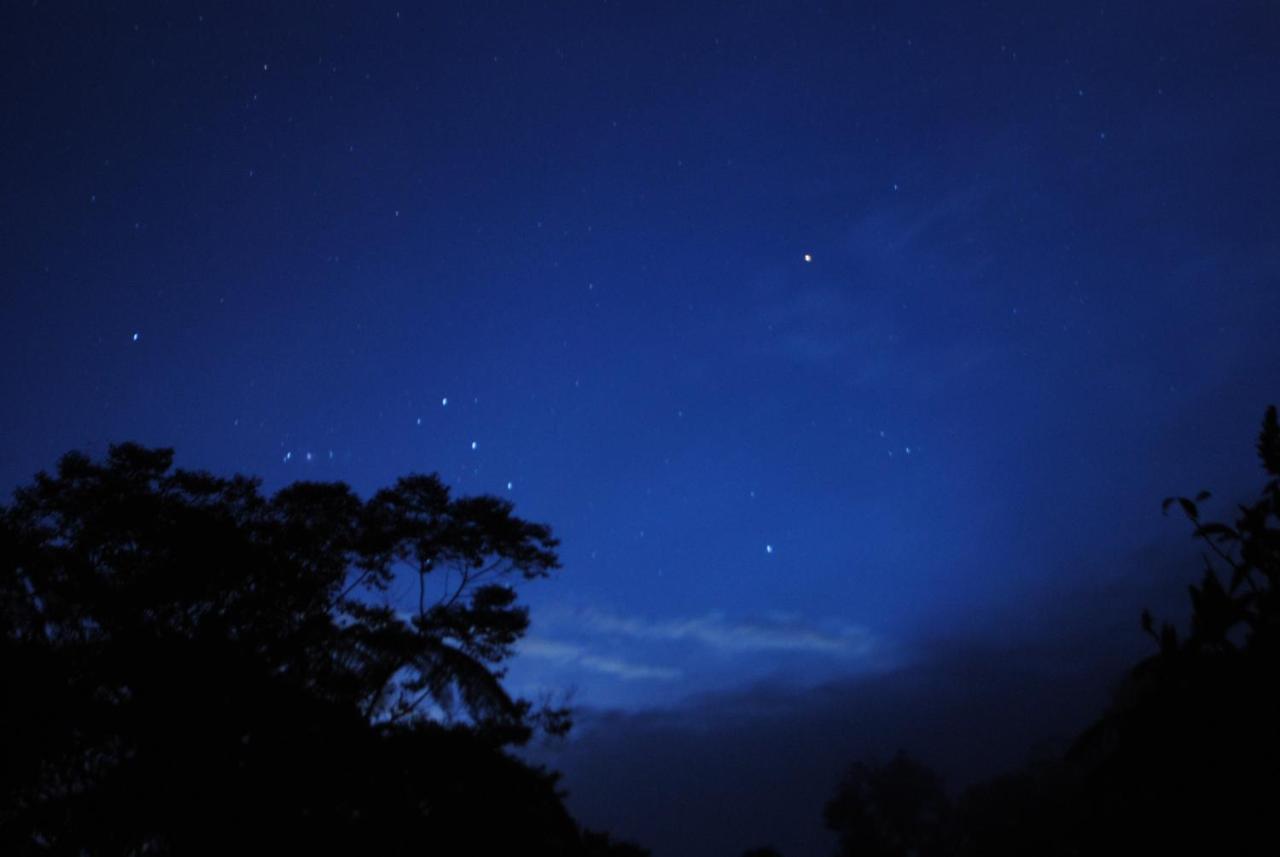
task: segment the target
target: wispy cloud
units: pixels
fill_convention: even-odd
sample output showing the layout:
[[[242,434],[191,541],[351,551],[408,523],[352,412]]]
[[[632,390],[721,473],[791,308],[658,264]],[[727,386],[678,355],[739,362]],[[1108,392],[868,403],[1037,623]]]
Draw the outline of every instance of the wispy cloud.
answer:
[[[776,611],[740,617],[717,609],[693,615],[655,616],[635,615],[592,606],[546,605],[539,615],[536,633],[522,640],[513,668],[515,682],[528,693],[570,685],[579,700],[596,707],[635,710],[667,707],[700,694],[723,692],[764,681],[800,686],[819,684],[838,676],[873,675],[896,671],[912,660],[895,643],[861,625],[836,618],[817,620],[795,613]]]
[[[677,669],[641,664],[614,657],[603,656],[591,652],[587,647],[574,643],[533,637],[525,639],[519,648],[522,655],[569,666],[575,665],[588,670],[626,680],[674,680],[682,677],[681,671]]]
[[[991,273],[999,257],[982,239],[982,224],[1000,213],[998,192],[985,183],[958,187],[927,203],[914,197],[867,208],[840,237],[832,239],[827,255],[806,266],[797,261],[763,272],[745,287],[750,310],[725,321],[724,340],[743,343],[740,354],[752,359],[780,359],[809,368],[836,368],[862,385],[875,385],[893,377],[899,384],[905,368],[912,379],[927,383],[943,367],[959,365],[970,372],[990,357],[991,346],[973,347],[972,339],[953,332],[965,329],[955,321],[972,311],[985,320],[989,303],[1004,305],[993,292],[1008,279]],[[936,294],[939,281],[948,284],[942,297]]]
[[[589,608],[579,617],[592,632],[637,640],[688,642],[698,644],[726,654],[739,654],[765,652],[793,652],[822,654],[838,657],[866,658],[882,651],[883,647],[877,637],[863,626],[845,623],[827,623],[821,626],[806,622],[792,614],[772,614],[766,617],[731,620],[718,610],[698,616],[671,619],[651,620],[625,616]]]

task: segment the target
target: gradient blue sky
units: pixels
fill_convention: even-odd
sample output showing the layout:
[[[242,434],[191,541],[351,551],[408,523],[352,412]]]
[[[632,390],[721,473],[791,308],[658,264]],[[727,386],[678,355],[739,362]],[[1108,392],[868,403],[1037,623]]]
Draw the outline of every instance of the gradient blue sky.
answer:
[[[296,479],[346,480],[365,494],[409,471],[437,471],[461,493],[497,492],[562,538],[563,574],[528,591],[535,625],[510,681],[527,693],[565,693],[588,712],[701,711],[708,692],[793,694],[939,663],[940,646],[1139,652],[1136,612],[1160,589],[1151,556],[1196,562],[1183,530],[1159,515],[1161,497],[1211,487],[1230,495],[1253,484],[1249,443],[1280,370],[1280,17],[1270,2],[928,3],[9,4],[0,15],[0,401],[0,483],[7,491],[66,452],[128,439],[176,448],[181,466],[260,474],[271,488]]]

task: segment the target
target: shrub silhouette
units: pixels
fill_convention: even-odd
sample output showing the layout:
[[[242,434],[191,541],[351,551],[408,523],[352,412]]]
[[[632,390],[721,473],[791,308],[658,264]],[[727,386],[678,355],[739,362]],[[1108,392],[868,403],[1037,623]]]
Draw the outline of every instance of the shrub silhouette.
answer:
[[[1259,500],[1242,506],[1233,524],[1202,521],[1200,507],[1209,494],[1166,499],[1164,509],[1178,508],[1193,525],[1193,535],[1206,547],[1202,582],[1189,588],[1192,621],[1185,636],[1143,611],[1141,624],[1157,643],[1157,651],[1133,668],[1105,713],[1077,739],[1061,760],[1043,762],[966,790],[946,824],[946,804],[930,771],[899,757],[896,777],[888,777],[894,766],[855,765],[826,810],[827,825],[841,834],[840,854],[982,855],[1169,854],[1273,854],[1278,844],[1275,800],[1280,794],[1280,490],[1280,421],[1273,406],[1266,411],[1256,448],[1267,478]],[[903,782],[896,791],[882,784],[891,778]]]
[[[555,790],[555,777],[506,753],[540,726],[558,732],[568,727],[564,711],[539,710],[506,694],[501,667],[529,623],[512,584],[547,576],[558,564],[550,529],[515,518],[509,502],[489,497],[455,499],[434,476],[409,476],[362,502],[343,484],[297,483],[265,497],[255,480],[172,469],[172,451],[126,444],[112,447],[104,463],[71,453],[0,508],[0,718],[0,852],[8,854],[277,853],[581,853],[579,834]],[[414,607],[404,611],[390,595],[406,587]]]
[[[613,839],[610,834],[598,831],[584,830],[582,836],[582,841],[584,848],[584,857],[650,857],[650,851],[633,843]]]
[[[1157,630],[1149,611],[1143,614],[1142,623],[1160,650],[1135,668],[1110,709],[1076,744],[1068,758],[1085,772],[1074,810],[1088,844],[1119,841],[1138,848],[1205,849],[1222,853],[1272,853],[1277,839],[1273,807],[1280,788],[1280,648],[1277,644],[1280,609],[1280,426],[1274,406],[1267,410],[1256,447],[1267,479],[1259,500],[1239,507],[1235,524],[1202,521],[1199,507],[1209,494],[1166,499],[1164,509],[1178,507],[1193,525],[1193,534],[1206,548],[1201,584],[1189,587],[1192,612],[1189,632],[1182,638],[1170,623]]]
[[[859,762],[850,766],[832,799],[827,804],[824,810],[825,825],[839,835],[839,854],[845,857],[895,857],[934,853],[942,845],[950,812],[949,801],[936,773],[900,751],[892,760],[884,764]]]

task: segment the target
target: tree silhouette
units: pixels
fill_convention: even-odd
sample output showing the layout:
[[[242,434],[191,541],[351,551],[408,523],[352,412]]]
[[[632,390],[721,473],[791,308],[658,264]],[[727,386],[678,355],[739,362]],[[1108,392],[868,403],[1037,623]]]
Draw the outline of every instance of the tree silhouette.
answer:
[[[839,835],[839,853],[845,857],[904,857],[937,853],[944,840],[950,810],[948,800],[940,780],[934,772],[901,751],[885,765],[860,761],[850,766],[832,799],[825,805],[824,813],[825,825]]]
[[[1202,580],[1189,588],[1192,612],[1189,630],[1182,636],[1172,624],[1157,625],[1148,611],[1140,621],[1159,649],[1132,669],[1103,717],[1083,732],[1061,760],[1047,760],[967,789],[946,825],[947,805],[933,774],[903,756],[886,766],[855,764],[826,810],[827,825],[839,833],[842,855],[952,854],[997,857],[1002,855],[1149,854],[1273,854],[1280,836],[1274,802],[1280,791],[1280,536],[1280,421],[1273,406],[1265,415],[1256,447],[1267,479],[1259,500],[1240,506],[1234,524],[1202,521],[1200,507],[1210,494],[1166,499],[1163,508],[1182,510],[1205,549]]]
[[[0,853],[132,854],[261,852],[460,853],[580,854],[581,842],[548,774],[514,759],[504,748],[527,740],[535,729],[566,730],[565,711],[536,710],[502,688],[502,665],[529,624],[512,584],[546,576],[559,565],[550,529],[514,517],[510,503],[492,497],[454,498],[435,476],[409,476],[363,502],[344,484],[297,483],[265,497],[256,480],[173,469],[171,450],[113,445],[103,463],[71,453],[0,507],[0,811]]]
[[[616,840],[609,833],[589,830],[583,830],[582,841],[584,848],[584,857],[650,857],[650,851],[633,843]]]
[[[1240,507],[1234,524],[1201,521],[1200,506],[1210,494],[1166,499],[1164,509],[1177,506],[1193,525],[1193,534],[1206,548],[1201,584],[1189,587],[1192,610],[1190,629],[1184,638],[1167,622],[1157,631],[1150,612],[1143,612],[1142,625],[1156,641],[1160,651],[1137,666],[1105,716],[1078,741],[1069,758],[1087,771],[1076,810],[1080,831],[1093,838],[1088,845],[1104,841],[1153,849],[1206,849],[1221,853],[1272,853],[1277,837],[1273,802],[1280,789],[1280,665],[1280,424],[1274,406],[1267,410],[1256,447],[1267,479],[1258,501]]]

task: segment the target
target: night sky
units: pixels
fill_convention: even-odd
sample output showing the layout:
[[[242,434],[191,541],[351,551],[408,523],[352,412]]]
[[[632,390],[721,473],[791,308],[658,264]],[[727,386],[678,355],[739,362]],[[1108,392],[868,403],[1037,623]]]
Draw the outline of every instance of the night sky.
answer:
[[[346,480],[364,495],[408,472],[437,472],[460,493],[499,493],[561,537],[563,572],[526,590],[534,624],[509,681],[522,694],[569,699],[581,714],[574,738],[536,751],[565,772],[570,808],[587,823],[643,842],[659,857],[732,853],[772,842],[790,856],[827,853],[820,806],[853,757],[907,746],[959,783],[1024,762],[1036,741],[1072,733],[1100,711],[1117,670],[1148,650],[1136,617],[1149,604],[1178,619],[1199,559],[1183,525],[1159,514],[1163,496],[1213,488],[1219,515],[1258,484],[1250,446],[1265,406],[1280,397],[1280,13],[1273,2],[947,3],[190,4],[6,3],[0,17],[0,486],[7,493],[72,448],[100,455],[115,440],[176,447],[179,466],[260,475],[269,489],[297,480]]]

